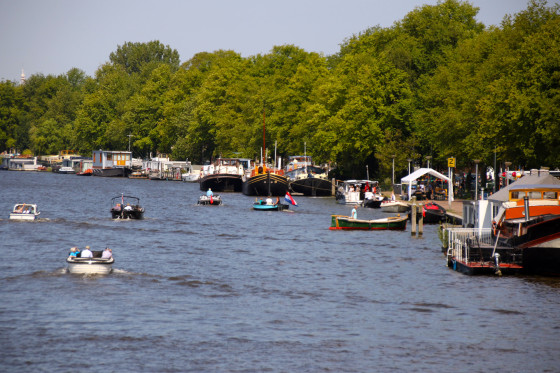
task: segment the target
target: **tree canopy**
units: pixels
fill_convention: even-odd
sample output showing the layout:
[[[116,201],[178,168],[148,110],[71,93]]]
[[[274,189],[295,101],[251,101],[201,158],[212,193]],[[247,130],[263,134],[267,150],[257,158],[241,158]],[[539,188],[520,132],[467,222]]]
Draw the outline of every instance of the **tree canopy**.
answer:
[[[263,120],[266,127],[264,147],[271,150],[276,144],[278,155],[285,157],[306,151],[317,161],[335,164],[343,177],[364,177],[366,164],[374,177],[389,177],[394,159],[396,169],[405,172],[409,158],[420,165],[429,154],[434,165],[445,166],[447,157],[456,157],[459,167],[469,167],[475,157],[489,164],[494,156],[522,167],[560,167],[560,13],[558,5],[549,6],[545,0],[531,0],[524,11],[505,17],[499,27],[486,27],[475,19],[479,9],[465,1],[447,0],[416,8],[389,28],[374,26],[344,40],[337,55],[328,56],[306,51],[294,45],[273,46],[270,52],[244,58],[232,50],[204,51],[182,63],[176,50],[157,41],[142,43],[126,42],[109,55],[109,60],[90,78],[77,67],[60,76],[33,75],[22,85],[9,81],[0,81],[0,152],[11,149],[30,150],[38,156],[72,148],[88,156],[93,149],[127,149],[130,140],[132,153],[139,158],[166,152],[174,158],[202,162],[218,156],[258,157],[263,146]]]

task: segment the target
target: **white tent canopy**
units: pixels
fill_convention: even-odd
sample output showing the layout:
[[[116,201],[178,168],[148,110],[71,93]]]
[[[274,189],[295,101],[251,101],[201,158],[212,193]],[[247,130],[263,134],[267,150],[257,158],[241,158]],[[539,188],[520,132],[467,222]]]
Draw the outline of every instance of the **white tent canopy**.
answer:
[[[401,184],[408,184],[408,199],[410,200],[412,192],[412,183],[421,177],[427,174],[439,179],[449,182],[450,180],[448,177],[430,168],[421,168],[402,178],[401,179]]]

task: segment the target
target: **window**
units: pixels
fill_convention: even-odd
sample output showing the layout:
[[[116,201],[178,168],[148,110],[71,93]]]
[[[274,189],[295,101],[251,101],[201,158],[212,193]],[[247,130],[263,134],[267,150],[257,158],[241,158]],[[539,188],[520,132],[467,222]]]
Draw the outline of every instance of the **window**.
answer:
[[[540,191],[532,191],[530,192],[529,193],[529,198],[532,199],[542,199],[542,195]]]
[[[557,192],[548,191],[547,193],[546,190],[543,194],[543,199],[557,199],[558,197],[558,196]]]

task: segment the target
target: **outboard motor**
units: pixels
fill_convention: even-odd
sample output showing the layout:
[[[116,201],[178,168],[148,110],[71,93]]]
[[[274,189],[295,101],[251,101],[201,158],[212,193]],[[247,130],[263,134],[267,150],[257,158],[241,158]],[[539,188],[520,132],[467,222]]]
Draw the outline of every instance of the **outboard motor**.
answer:
[[[495,274],[499,276],[503,275],[502,274],[500,267],[500,254],[498,253],[496,253],[492,256],[494,257],[495,265],[496,271],[495,269]]]

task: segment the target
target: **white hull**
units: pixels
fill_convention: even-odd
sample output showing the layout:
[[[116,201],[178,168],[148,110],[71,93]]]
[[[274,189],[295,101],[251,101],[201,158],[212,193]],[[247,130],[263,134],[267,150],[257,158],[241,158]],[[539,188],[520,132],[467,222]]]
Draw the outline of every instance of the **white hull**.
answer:
[[[114,259],[95,259],[83,258],[71,259],[67,259],[68,267],[68,272],[74,274],[96,274],[103,275],[108,274],[112,272],[112,264],[114,263]]]
[[[396,213],[407,212],[409,208],[410,207],[406,204],[401,202],[387,202],[381,204],[381,209],[383,212]]]
[[[10,219],[13,220],[20,220],[29,221],[36,220],[38,215],[32,214],[13,213],[10,214]]]
[[[182,176],[182,180],[186,182],[198,182],[200,177],[200,174],[198,173],[194,173],[192,174],[183,174]]]

